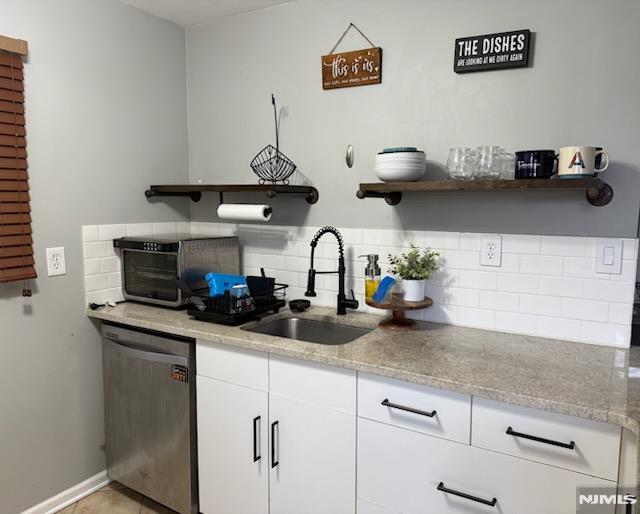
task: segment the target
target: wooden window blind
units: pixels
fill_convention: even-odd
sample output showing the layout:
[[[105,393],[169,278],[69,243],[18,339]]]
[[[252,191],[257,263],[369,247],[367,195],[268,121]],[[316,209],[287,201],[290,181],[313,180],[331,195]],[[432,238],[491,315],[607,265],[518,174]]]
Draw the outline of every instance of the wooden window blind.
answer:
[[[0,49],[0,283],[25,280],[36,278],[32,246],[32,237],[27,164],[26,136],[24,108],[23,66],[22,55]]]

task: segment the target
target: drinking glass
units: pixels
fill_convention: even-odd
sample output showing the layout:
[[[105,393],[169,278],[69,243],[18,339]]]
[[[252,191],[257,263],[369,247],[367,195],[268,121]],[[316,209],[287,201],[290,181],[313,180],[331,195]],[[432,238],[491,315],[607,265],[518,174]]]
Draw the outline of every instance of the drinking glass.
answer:
[[[511,180],[515,179],[515,155],[511,153],[506,152],[506,150],[501,148],[500,151],[501,169],[500,178],[504,180]]]
[[[468,165],[468,154],[469,148],[464,148],[459,147],[455,148],[451,148],[449,154],[446,166],[446,172],[451,178],[461,180],[469,180],[472,176],[470,167]]]
[[[481,179],[496,179],[500,177],[501,171],[501,160],[498,146],[483,146],[478,148],[478,163],[474,174],[474,178]]]

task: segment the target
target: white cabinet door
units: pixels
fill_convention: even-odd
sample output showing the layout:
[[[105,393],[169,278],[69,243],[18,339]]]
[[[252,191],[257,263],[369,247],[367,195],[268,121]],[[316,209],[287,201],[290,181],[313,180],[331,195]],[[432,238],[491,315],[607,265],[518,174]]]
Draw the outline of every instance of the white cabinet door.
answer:
[[[502,454],[449,441],[364,419],[358,419],[358,497],[367,502],[404,514],[474,514],[487,513],[510,514],[576,514],[576,489],[580,487],[602,487],[615,489],[615,483]],[[614,513],[614,507],[602,507],[602,513]]]
[[[356,419],[354,415],[272,393],[270,397],[270,421],[269,430],[273,432],[273,451],[269,463],[271,471],[270,485],[271,495],[271,514],[354,514],[355,505]]]
[[[220,381],[206,377],[197,376],[197,404],[200,511],[205,514],[269,514],[268,402],[268,393]]]

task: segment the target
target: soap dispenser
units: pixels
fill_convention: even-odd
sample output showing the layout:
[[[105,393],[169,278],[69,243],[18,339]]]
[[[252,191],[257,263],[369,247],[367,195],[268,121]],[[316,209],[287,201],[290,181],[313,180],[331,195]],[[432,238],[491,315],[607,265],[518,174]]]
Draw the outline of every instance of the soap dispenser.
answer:
[[[378,262],[379,256],[376,254],[369,254],[367,255],[361,255],[358,257],[367,257],[368,261],[364,274],[365,286],[365,296],[366,300],[372,301],[373,296],[378,288],[381,276],[381,271]]]

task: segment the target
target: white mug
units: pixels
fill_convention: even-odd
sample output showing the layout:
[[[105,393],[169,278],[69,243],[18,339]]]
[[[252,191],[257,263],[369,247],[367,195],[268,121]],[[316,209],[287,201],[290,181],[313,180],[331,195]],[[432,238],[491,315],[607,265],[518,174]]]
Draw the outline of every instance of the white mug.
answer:
[[[558,176],[566,178],[581,178],[594,176],[596,174],[604,171],[608,168],[610,161],[608,153],[596,147],[590,146],[570,146],[560,148],[558,167]],[[596,167],[596,159],[598,155],[602,155],[602,160],[600,169]]]

